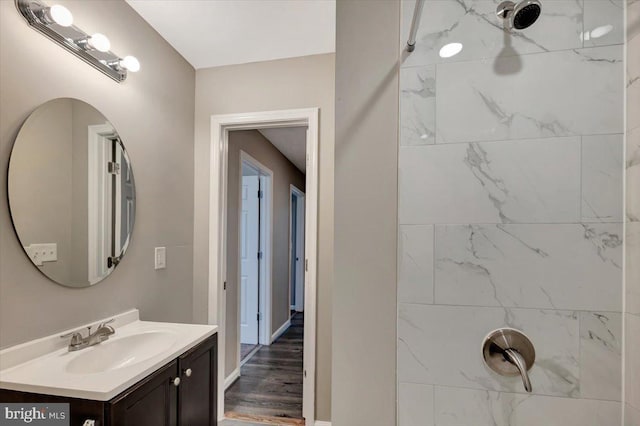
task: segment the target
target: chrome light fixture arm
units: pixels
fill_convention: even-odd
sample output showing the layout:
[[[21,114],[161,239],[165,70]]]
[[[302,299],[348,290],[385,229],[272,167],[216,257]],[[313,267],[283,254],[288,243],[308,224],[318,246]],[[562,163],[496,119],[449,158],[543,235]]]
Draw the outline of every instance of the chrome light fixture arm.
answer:
[[[56,5],[50,7],[40,0],[15,0],[16,7],[30,26],[101,72],[118,82],[124,81],[127,77],[127,70],[134,72],[139,69],[139,62],[134,57],[128,56],[123,59],[109,50],[110,46],[107,38],[101,34],[90,35],[73,24],[73,18],[71,14],[66,8]]]

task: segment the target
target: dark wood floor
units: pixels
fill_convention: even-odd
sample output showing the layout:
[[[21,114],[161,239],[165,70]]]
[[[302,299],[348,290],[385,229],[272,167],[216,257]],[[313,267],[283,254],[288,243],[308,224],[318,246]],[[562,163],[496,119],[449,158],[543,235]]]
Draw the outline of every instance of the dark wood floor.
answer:
[[[225,392],[225,411],[246,414],[288,418],[302,418],[303,373],[303,330],[304,318],[302,313],[296,313],[291,320],[291,327],[275,342],[269,346],[264,346],[241,367],[241,377]]]

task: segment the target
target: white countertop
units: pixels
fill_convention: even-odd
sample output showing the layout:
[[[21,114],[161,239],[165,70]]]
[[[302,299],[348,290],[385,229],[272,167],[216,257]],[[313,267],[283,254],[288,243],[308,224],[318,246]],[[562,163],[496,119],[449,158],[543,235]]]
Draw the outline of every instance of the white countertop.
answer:
[[[28,392],[104,401],[108,401],[153,372],[171,361],[217,332],[217,326],[153,322],[142,321],[138,320],[136,311],[135,320],[120,326],[115,326],[116,333],[103,343],[74,352],[69,352],[66,346],[29,359],[29,352],[34,353],[33,344],[28,343],[4,350],[0,354],[0,358],[5,357],[4,369],[0,370],[0,388]],[[77,374],[70,367],[77,358],[96,350],[105,350],[99,346],[116,343],[120,339],[135,339],[136,335],[159,333],[169,338],[159,352],[150,345],[141,345],[134,350],[142,353],[141,360],[102,372]],[[15,358],[27,361],[16,365]],[[43,341],[50,338],[45,338],[36,343],[42,346]],[[102,356],[100,351],[91,356]],[[54,335],[56,339],[60,340],[59,335]]]

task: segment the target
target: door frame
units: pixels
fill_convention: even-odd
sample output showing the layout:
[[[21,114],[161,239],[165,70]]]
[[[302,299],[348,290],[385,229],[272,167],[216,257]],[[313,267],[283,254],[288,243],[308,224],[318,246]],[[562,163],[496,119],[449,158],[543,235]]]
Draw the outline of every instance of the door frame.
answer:
[[[318,164],[319,108],[298,109],[217,115],[211,115],[210,174],[209,201],[209,233],[208,237],[209,255],[208,296],[209,307],[208,320],[209,324],[218,324],[219,342],[218,371],[218,416],[221,421],[224,417],[225,326],[226,300],[224,293],[224,284],[226,280],[226,244],[227,238],[226,221],[228,157],[228,140],[230,131],[301,126],[307,126],[306,149],[306,192],[305,231],[305,307],[303,367],[304,371],[303,394],[303,415],[306,425],[313,425],[315,421],[315,370],[316,364],[317,242],[318,204]]]
[[[88,236],[87,255],[88,263],[88,279],[91,285],[97,283],[104,275],[108,268],[105,269],[107,258],[110,254],[108,243],[111,230],[104,227],[105,218],[100,222],[101,215],[107,215],[106,199],[107,195],[104,186],[99,186],[101,179],[105,179],[107,158],[104,154],[106,140],[117,136],[115,129],[111,124],[88,125],[87,165],[88,163],[88,220],[87,228]]]
[[[300,218],[300,210],[306,211],[306,194],[294,185],[290,183],[289,212],[292,212],[292,206],[291,196],[295,194],[298,199],[298,203],[302,200],[303,205],[297,204],[296,218]],[[296,299],[294,305],[290,305],[298,312],[304,312],[304,287],[298,281],[298,269],[296,269]],[[289,301],[291,301],[291,291],[293,278],[291,275],[291,270],[292,254],[293,248],[291,242],[291,238],[289,238]],[[300,221],[296,220],[296,239],[297,241],[301,230],[302,232],[304,242],[304,228],[300,230]],[[289,228],[290,236],[293,231],[293,218],[290,213],[289,220]],[[299,301],[298,295],[301,291],[303,296],[302,301]],[[304,249],[303,248],[302,259],[304,259],[305,255]],[[304,273],[301,280],[304,282]],[[305,225],[304,220],[304,214],[303,217],[303,226]],[[296,240],[296,249],[298,246]]]
[[[260,319],[258,337],[258,344],[263,345],[271,345],[271,322],[272,278],[273,220],[273,205],[272,201],[273,187],[273,171],[244,151],[240,150],[239,168],[240,178],[240,188],[242,184],[242,167],[244,162],[259,172],[259,178],[263,194],[263,200],[260,204],[260,236],[259,249],[263,254],[263,258],[259,265],[259,305]],[[240,321],[238,317],[237,366],[241,367],[241,356]],[[238,276],[235,282],[240,283],[241,277],[241,259],[238,255]],[[238,212],[239,219],[238,224],[238,240],[240,243],[241,233],[240,221],[242,213],[240,208]],[[237,312],[239,317],[241,306],[241,286],[239,286],[238,308]],[[238,378],[240,373],[238,369]]]

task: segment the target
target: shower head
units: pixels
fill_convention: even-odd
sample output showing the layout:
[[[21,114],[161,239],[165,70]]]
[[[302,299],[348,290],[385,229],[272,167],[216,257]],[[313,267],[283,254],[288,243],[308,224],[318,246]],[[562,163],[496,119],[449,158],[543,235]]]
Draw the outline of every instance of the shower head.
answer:
[[[523,0],[516,4],[512,1],[503,1],[498,7],[497,12],[497,16],[505,21],[506,25],[509,29],[523,30],[529,27],[535,23],[541,14],[541,3],[537,0]]]

